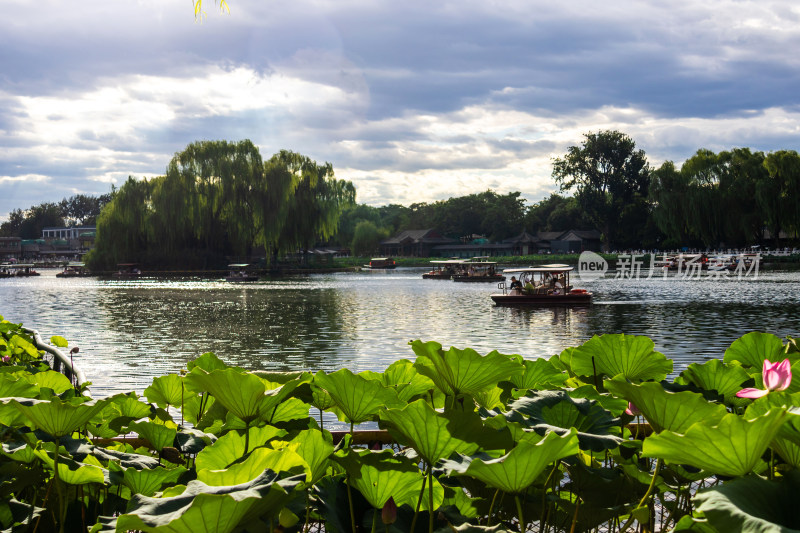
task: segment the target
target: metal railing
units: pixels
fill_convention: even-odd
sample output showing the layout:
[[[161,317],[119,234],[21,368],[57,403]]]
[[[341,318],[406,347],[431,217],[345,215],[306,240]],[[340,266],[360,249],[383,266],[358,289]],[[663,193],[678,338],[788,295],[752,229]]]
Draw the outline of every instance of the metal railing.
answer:
[[[58,348],[44,342],[37,330],[22,327],[22,329],[33,337],[34,343],[38,349],[43,350],[53,358],[49,362],[52,369],[65,375],[72,382],[79,387],[88,381],[82,371],[74,365],[71,356],[65,354]]]

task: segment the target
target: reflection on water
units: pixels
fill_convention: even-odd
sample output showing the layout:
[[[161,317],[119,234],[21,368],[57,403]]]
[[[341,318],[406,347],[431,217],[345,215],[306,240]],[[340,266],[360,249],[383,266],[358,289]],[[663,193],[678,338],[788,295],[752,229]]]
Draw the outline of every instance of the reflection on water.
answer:
[[[0,280],[0,315],[38,329],[45,338],[59,333],[82,349],[75,359],[92,381],[96,397],[125,390],[143,391],[154,376],[179,370],[190,359],[211,350],[227,362],[253,369],[290,370],[383,369],[398,358],[414,358],[407,344],[412,339],[434,340],[446,346],[471,347],[483,353],[496,349],[503,353],[518,353],[528,358],[547,357],[600,333],[646,334],[656,342],[656,348],[675,360],[678,371],[690,363],[721,356],[732,341],[750,330],[766,330],[782,336],[798,334],[800,273],[761,274],[758,280],[604,280],[581,285],[596,293],[592,307],[520,309],[494,306],[488,296],[494,289],[493,284],[467,284],[421,279],[422,269],[398,269],[392,272],[349,273],[273,279],[252,284],[231,284],[216,280],[167,280],[101,281],[93,278],[59,279],[51,271],[38,278]]]

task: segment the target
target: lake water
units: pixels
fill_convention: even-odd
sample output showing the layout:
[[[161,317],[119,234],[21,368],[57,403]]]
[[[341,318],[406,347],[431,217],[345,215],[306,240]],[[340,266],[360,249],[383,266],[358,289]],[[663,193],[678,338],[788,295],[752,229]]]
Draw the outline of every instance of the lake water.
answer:
[[[154,376],[180,371],[190,359],[211,350],[228,363],[252,369],[279,370],[382,370],[396,359],[415,357],[407,343],[412,339],[434,340],[446,346],[471,347],[483,354],[495,349],[529,358],[547,357],[588,340],[593,334],[616,333],[646,335],[654,340],[657,350],[674,359],[677,372],[692,362],[721,357],[731,342],[746,332],[757,330],[772,332],[782,337],[800,335],[800,273],[762,273],[756,278],[718,280],[700,279],[603,280],[575,285],[595,292],[594,304],[587,308],[518,309],[494,306],[489,295],[496,290],[495,284],[470,284],[420,279],[424,269],[401,268],[391,271],[326,274],[268,280],[249,284],[231,284],[217,279],[108,281],[95,278],[61,279],[46,270],[39,278],[0,279],[0,316],[39,330],[44,339],[61,334],[81,350],[74,358],[92,382],[94,397],[132,390],[141,393]]]

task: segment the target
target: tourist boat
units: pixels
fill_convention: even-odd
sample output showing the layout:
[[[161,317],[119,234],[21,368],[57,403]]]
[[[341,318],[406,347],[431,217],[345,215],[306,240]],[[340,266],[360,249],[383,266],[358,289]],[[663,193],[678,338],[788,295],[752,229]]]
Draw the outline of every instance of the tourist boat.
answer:
[[[12,272],[10,268],[12,265],[9,263],[3,263],[1,264],[0,265],[0,278],[8,278],[13,276]]]
[[[394,259],[386,257],[382,258],[372,258],[368,264],[362,266],[365,268],[370,269],[392,269],[396,268],[396,264]]]
[[[498,282],[507,279],[503,275],[497,272],[497,262],[487,261],[488,257],[473,257],[472,259],[462,262],[462,268],[463,272],[452,276],[453,281],[458,282]]]
[[[250,264],[242,263],[234,264],[227,265],[230,271],[225,280],[229,282],[253,282],[259,280],[259,276],[247,268],[251,265]]]
[[[463,260],[454,259],[450,260],[437,260],[431,261],[432,266],[432,270],[422,275],[422,279],[441,279],[450,280],[455,275],[462,273],[462,268],[464,264]]]
[[[57,274],[56,273],[56,277],[64,278],[79,277],[85,277],[91,275],[82,262],[70,262],[65,266],[63,271]]]
[[[502,273],[518,279],[523,288],[512,289],[503,282],[499,283],[498,287],[503,292],[490,295],[492,299],[497,305],[512,306],[524,306],[587,305],[591,303],[592,294],[583,289],[576,289],[571,286],[569,277],[574,267],[561,264],[553,264],[535,267],[506,269]]]
[[[141,275],[141,270],[138,268],[139,264],[137,263],[121,263],[117,265],[119,270],[112,275],[112,279],[138,279]]]
[[[40,274],[34,270],[34,265],[32,264],[16,263],[18,264],[12,264],[4,265],[7,273],[6,277],[23,277],[40,276]]]

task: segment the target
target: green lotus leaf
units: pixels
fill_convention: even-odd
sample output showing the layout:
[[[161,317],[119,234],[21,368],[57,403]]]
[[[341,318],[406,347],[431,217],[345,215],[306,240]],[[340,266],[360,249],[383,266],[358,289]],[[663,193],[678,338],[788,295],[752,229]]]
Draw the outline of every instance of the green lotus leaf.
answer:
[[[267,411],[268,416],[264,416],[265,421],[270,424],[276,424],[287,421],[307,418],[309,414],[310,405],[297,398],[288,398],[275,406],[271,411]]]
[[[725,398],[726,403],[736,403],[739,399],[735,395],[743,388],[742,383],[750,379],[750,375],[741,366],[734,364],[726,364],[717,359],[713,359],[703,364],[691,363],[680,375],[685,381],[707,391],[715,391]]]
[[[412,508],[416,506],[423,483],[423,475],[416,463],[405,457],[396,455],[390,450],[376,452],[365,450],[358,452],[350,449],[335,456],[335,460],[344,467],[348,474],[350,482],[366,499],[374,508],[381,509],[391,496],[398,507],[407,504]],[[433,497],[435,510],[440,506],[444,498],[444,490],[434,477]],[[424,497],[421,509],[428,509],[428,498]],[[428,490],[426,485],[426,496]]]
[[[568,393],[571,398],[584,398],[597,401],[602,407],[610,412],[615,416],[620,416],[628,407],[628,401],[622,398],[617,397],[607,393],[600,394],[593,385],[583,385],[579,387],[571,390]]]
[[[701,491],[694,497],[698,511],[702,512],[710,525],[717,531],[728,533],[795,533],[800,532],[796,496],[800,490],[800,476],[796,470],[789,473],[778,481],[770,481],[754,476],[748,476],[736,479],[715,487]]]
[[[401,359],[393,363],[381,374],[375,373],[379,378],[384,386],[396,388],[400,402],[407,402],[416,396],[426,393],[435,388],[433,381],[427,377],[419,373],[412,362],[406,359]]]
[[[184,393],[183,388],[183,381],[182,377],[176,374],[170,374],[154,378],[151,385],[144,390],[144,394],[150,402],[155,404],[160,407],[165,408],[169,405],[180,407]]]
[[[195,460],[196,470],[222,470],[245,456],[245,447],[246,439],[244,435],[234,431],[230,431],[215,441],[212,445],[205,448],[198,454]],[[262,446],[271,439],[286,435],[286,431],[270,426],[249,428],[249,449]]]
[[[3,455],[15,461],[25,463],[30,463],[36,459],[33,447],[24,442],[3,442],[0,451]]]
[[[158,492],[166,484],[174,484],[187,471],[185,467],[181,466],[169,469],[161,466],[151,469],[124,468],[114,463],[110,463],[109,468],[111,481],[115,484],[121,484],[129,488],[132,494],[140,494],[144,496],[151,496]]]
[[[569,376],[561,370],[555,367],[549,360],[540,358],[540,359],[522,361],[524,368],[523,374],[516,374],[511,377],[511,381],[517,388],[524,389],[539,389],[548,388],[561,385]]]
[[[37,428],[57,438],[70,434],[85,424],[106,406],[107,400],[93,401],[86,401],[82,398],[74,398],[70,400],[62,400],[55,397],[49,401],[15,398],[10,399],[10,404],[19,410]]]
[[[132,499],[127,512],[116,519],[102,521],[104,527],[97,531],[123,531],[136,530],[154,533],[229,533],[257,517],[274,518],[288,501],[297,484],[304,479],[300,476],[278,480],[276,472],[266,471],[250,482],[238,485],[221,487],[211,487],[197,480],[190,481],[182,493],[173,497],[155,498],[136,495]]]
[[[584,376],[603,375],[610,378],[621,375],[631,381],[637,382],[650,380],[661,381],[673,370],[673,363],[662,354],[654,350],[654,342],[647,337],[621,334],[607,334],[599,336],[595,336],[571,352],[570,367],[575,374]]]
[[[312,394],[312,406],[322,411],[328,410],[335,406],[335,402],[329,393],[312,382],[311,386]]]
[[[535,391],[511,403],[504,417],[510,422],[517,422],[532,429],[541,435],[548,431],[552,431],[562,435],[570,432],[572,428],[576,429],[581,449],[600,451],[617,447],[622,440],[610,432],[615,429],[619,421],[596,401],[582,398],[573,398],[565,391]]]
[[[0,524],[4,531],[27,531],[32,523],[46,510],[20,501],[13,498],[4,500],[0,501]],[[19,528],[16,526],[25,526]]]
[[[321,371],[314,375],[314,383],[329,393],[337,408],[340,409],[346,420],[355,424],[372,420],[379,410],[385,407],[399,404],[396,393],[393,389],[385,387],[379,381],[369,380],[354,374],[349,369],[342,369],[330,374],[326,374]]]
[[[48,371],[35,373],[30,375],[29,381],[40,388],[48,388],[52,390],[57,394],[60,394],[68,390],[73,389],[73,385],[69,379],[63,374],[49,369]]]
[[[782,361],[788,357],[785,353],[783,344],[780,338],[770,333],[756,332],[750,332],[735,340],[725,352],[723,360],[726,364],[735,361],[739,362],[746,367],[751,367],[755,370],[760,371],[763,365],[763,361],[778,362]],[[797,361],[797,354],[790,358],[793,362]]]
[[[141,438],[146,439],[154,450],[161,452],[164,448],[173,446],[174,441],[177,433],[177,429],[173,427],[169,427],[152,421],[143,421],[129,424],[129,430],[137,433]]]
[[[321,431],[312,429],[299,432],[292,440],[292,444],[297,444],[296,453],[303,459],[310,469],[308,473],[307,481],[313,484],[322,478],[326,472],[330,457],[333,452],[334,448],[332,441],[328,438]]]
[[[689,465],[717,474],[732,476],[744,476],[752,471],[786,419],[786,411],[774,410],[764,415],[748,420],[732,413],[726,415],[715,425],[710,421],[700,421],[693,424],[682,434],[665,431],[646,438],[643,444],[643,455],[649,457],[657,457],[669,462]]]
[[[484,390],[473,395],[475,402],[480,406],[486,409],[504,408],[505,404],[502,399],[504,391],[501,387],[495,387],[493,388]]]
[[[51,337],[50,341],[53,346],[60,348],[67,348],[69,345],[68,341],[63,337],[61,336],[56,335]]]
[[[454,452],[470,455],[479,449],[478,438],[486,431],[479,416],[475,412],[452,411],[441,413],[434,410],[423,399],[412,402],[402,409],[389,409],[380,413],[380,427],[387,429],[394,439],[403,445],[412,447],[430,465],[435,464],[439,459],[447,457]]]
[[[212,352],[206,352],[197,358],[187,363],[187,368],[190,372],[195,368],[199,368],[207,372],[211,372],[214,370],[221,370],[229,367],[223,361]]]
[[[473,459],[463,474],[477,479],[494,488],[499,489],[507,493],[519,494],[530,486],[548,465],[564,457],[577,454],[579,450],[577,432],[574,428],[565,434],[560,436],[553,432],[548,433],[537,442],[533,437],[524,439],[507,454],[499,458],[489,460]]]
[[[659,383],[643,383],[635,386],[620,379],[605,381],[606,390],[633,403],[637,407],[656,433],[666,430],[677,433],[683,433],[694,423],[700,421],[706,421],[710,424],[714,424],[720,421],[727,412],[724,405],[708,403],[701,394],[685,391],[674,393],[665,391]]]
[[[232,368],[220,369],[207,373],[200,368],[196,368],[183,379],[187,384],[191,383],[195,390],[205,390],[215,397],[216,401],[238,418],[248,423],[258,418],[265,401],[266,388],[263,381],[255,375],[244,373]]]
[[[17,377],[9,375],[0,375],[0,397],[16,397],[33,398],[38,395],[38,387],[34,385],[31,381],[23,377]]]
[[[71,458],[60,456],[58,466],[58,477],[60,481],[72,485],[82,485],[92,483],[104,484],[105,480],[104,470],[98,465],[78,462]],[[34,451],[35,455],[52,470],[55,464],[54,458],[50,456],[50,451],[40,448]],[[50,442],[52,449],[52,453],[55,453],[55,445]],[[97,461],[97,460],[88,455],[87,459]]]
[[[485,356],[479,355],[475,350],[468,348],[462,350],[452,347],[446,351],[442,350],[442,345],[435,342],[423,342],[416,340],[409,343],[417,356],[414,366],[419,373],[431,379],[439,390],[448,395],[468,394],[473,395],[496,386],[500,380],[508,380],[523,372],[524,366],[508,356],[493,351]]]
[[[291,447],[278,450],[261,447],[254,450],[242,461],[220,470],[213,470],[203,469],[197,471],[197,479],[210,486],[225,486],[245,483],[257,477],[266,470],[277,472],[289,472],[295,469],[306,472],[311,469],[305,462]]]
[[[800,409],[792,406],[800,404],[800,395],[783,392],[773,392],[752,402],[747,408],[745,414],[745,418],[753,418],[763,415],[772,410],[784,410],[787,414],[786,420],[771,443],[771,447],[788,463],[796,468],[800,467]]]
[[[151,413],[151,407],[147,404],[139,400],[136,394],[132,392],[127,394],[118,394],[110,397],[109,407],[115,408],[119,414],[119,416],[126,417],[136,420],[142,418],[149,417]]]
[[[16,356],[21,361],[27,361],[39,358],[41,354],[33,343],[20,335],[13,335],[8,342],[8,346],[12,354]]]

